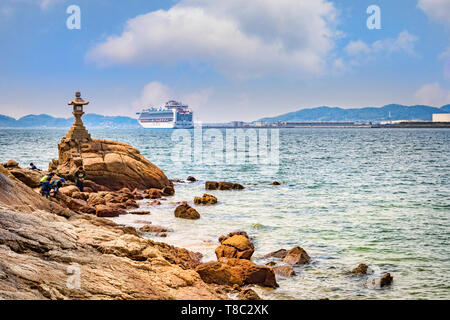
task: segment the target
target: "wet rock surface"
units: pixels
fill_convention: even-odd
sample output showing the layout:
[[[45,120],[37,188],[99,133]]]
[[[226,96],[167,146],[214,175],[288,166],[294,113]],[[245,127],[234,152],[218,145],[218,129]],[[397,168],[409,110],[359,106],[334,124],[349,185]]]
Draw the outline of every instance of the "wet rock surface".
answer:
[[[259,266],[248,260],[240,259],[234,259],[222,258],[218,261],[208,262],[199,265],[196,270],[204,281],[208,283],[222,284],[231,286],[235,284],[241,286],[247,284],[252,284],[275,288],[278,287],[273,270],[265,266]]]
[[[231,233],[226,236],[219,237],[220,246],[216,248],[215,252],[218,259],[225,258],[250,259],[254,251],[254,246],[245,232],[240,232],[236,233]]]
[[[181,205],[177,206],[174,213],[175,217],[185,219],[195,220],[200,219],[200,214],[186,202],[183,202]]]
[[[280,249],[278,250],[265,255],[263,258],[276,258],[281,259],[285,258],[288,251],[285,249]]]
[[[350,272],[354,273],[352,274],[359,274],[363,275],[367,274],[368,268],[369,267],[365,264],[360,264]]]
[[[381,277],[379,281],[380,285],[380,287],[383,287],[391,285],[393,281],[393,278],[390,273],[386,273]]]
[[[240,184],[236,183],[228,182],[220,182],[212,181],[209,181],[205,182],[205,189],[208,190],[241,190],[246,188]]]
[[[276,275],[287,278],[293,276],[297,275],[296,274],[294,270],[291,266],[278,266],[272,268],[274,271]]]
[[[253,289],[247,288],[245,289],[244,289],[238,294],[237,298],[240,300],[246,300],[250,301],[253,300],[262,300],[259,296]]]
[[[194,203],[198,205],[212,205],[217,203],[218,201],[216,197],[212,195],[204,193],[202,197],[195,197],[194,199]]]
[[[307,253],[303,248],[299,247],[295,247],[287,252],[285,257],[284,257],[282,261],[287,264],[292,265],[300,265],[309,264],[311,259]]]

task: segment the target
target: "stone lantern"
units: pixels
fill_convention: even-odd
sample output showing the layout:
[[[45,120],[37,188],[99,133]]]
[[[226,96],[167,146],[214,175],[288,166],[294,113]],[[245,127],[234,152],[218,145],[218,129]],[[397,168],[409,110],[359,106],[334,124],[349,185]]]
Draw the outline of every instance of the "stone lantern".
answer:
[[[67,104],[73,106],[73,114],[75,119],[71,128],[65,137],[73,141],[81,142],[82,141],[92,141],[90,135],[84,126],[81,118],[84,114],[83,106],[90,104],[88,101],[84,101],[81,97],[81,93],[76,91],[75,97],[72,101]]]

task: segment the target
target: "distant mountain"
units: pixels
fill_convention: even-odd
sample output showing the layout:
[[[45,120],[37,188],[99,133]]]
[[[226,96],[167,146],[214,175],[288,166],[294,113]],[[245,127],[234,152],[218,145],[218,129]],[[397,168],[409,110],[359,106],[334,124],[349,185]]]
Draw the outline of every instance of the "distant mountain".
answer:
[[[439,108],[421,105],[411,106],[406,106],[394,104],[390,104],[379,108],[374,107],[370,107],[355,109],[346,109],[335,107],[329,107],[325,106],[308,109],[304,109],[297,111],[273,117],[269,117],[263,118],[257,121],[271,122],[284,121],[378,121],[401,120],[416,120],[431,121],[433,113],[450,113],[450,104]]]
[[[11,117],[0,115],[0,128],[42,128],[46,127],[53,128],[68,128],[72,125],[74,118],[57,118],[44,114],[40,115],[27,115],[17,120]],[[85,125],[91,128],[139,128],[140,126],[136,119],[122,116],[106,116],[95,114],[87,114],[82,118]]]

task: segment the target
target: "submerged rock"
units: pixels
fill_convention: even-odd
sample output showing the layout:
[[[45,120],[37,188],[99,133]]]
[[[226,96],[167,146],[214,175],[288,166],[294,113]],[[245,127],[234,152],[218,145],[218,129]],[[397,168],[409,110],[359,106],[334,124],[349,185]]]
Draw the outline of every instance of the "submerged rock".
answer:
[[[272,184],[273,186],[277,186],[281,185],[281,183],[277,181],[273,181]]]
[[[204,193],[202,197],[195,197],[194,199],[194,203],[200,205],[212,205],[217,203],[218,201],[216,197],[212,195]]]
[[[243,290],[239,293],[237,298],[240,300],[250,300],[248,301],[255,300],[262,300],[259,296],[253,289],[248,288]]]
[[[193,208],[186,203],[188,202],[184,202],[176,208],[174,213],[175,215],[175,217],[179,218],[195,220],[200,218],[200,214]]]
[[[368,268],[369,267],[365,264],[360,264],[350,272],[354,273],[352,274],[367,274]]]
[[[290,265],[300,265],[309,264],[311,259],[307,253],[303,248],[299,247],[295,247],[287,252],[285,257],[283,258],[283,262],[284,262]]]
[[[390,273],[385,273],[380,279],[380,287],[384,287],[392,284],[393,280],[393,278]]]
[[[138,229],[142,232],[147,233],[158,233],[173,232],[173,229],[168,228],[160,226],[154,225],[146,225]]]
[[[278,250],[265,255],[263,258],[275,258],[282,259],[286,257],[288,251],[285,249],[280,249]]]
[[[197,180],[195,177],[191,176],[189,176],[189,178],[188,176],[186,180],[192,182],[196,182]]]
[[[131,211],[128,213],[135,215],[150,215],[150,211],[147,211],[143,210],[141,211]]]
[[[205,189],[208,190],[217,190],[218,186],[218,182],[212,181],[206,181],[205,184]]]
[[[272,268],[274,270],[275,274],[286,278],[296,275],[296,274],[294,270],[291,266],[280,266]]]
[[[207,181],[206,183],[205,181],[205,189],[208,190],[240,190],[245,189],[245,187],[241,185],[236,183],[226,182]]]

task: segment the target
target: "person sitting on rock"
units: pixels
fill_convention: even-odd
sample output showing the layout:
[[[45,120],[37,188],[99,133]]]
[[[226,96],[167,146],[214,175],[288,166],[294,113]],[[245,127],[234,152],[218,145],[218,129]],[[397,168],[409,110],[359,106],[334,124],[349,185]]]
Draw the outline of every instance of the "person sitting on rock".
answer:
[[[81,165],[75,173],[74,176],[75,183],[78,188],[82,193],[84,189],[84,180],[86,177],[86,172],[82,166]]]
[[[38,170],[38,168],[32,163],[30,163],[30,168],[28,169],[33,170]]]
[[[51,186],[50,182],[52,178],[54,175],[53,173],[49,173],[43,177],[40,181],[41,189],[41,194],[47,198],[50,196]]]
[[[56,179],[51,182],[51,187],[53,190],[54,191],[53,196],[54,198],[58,194],[59,188],[61,188],[65,182],[66,182],[64,178],[60,178],[62,179]]]

